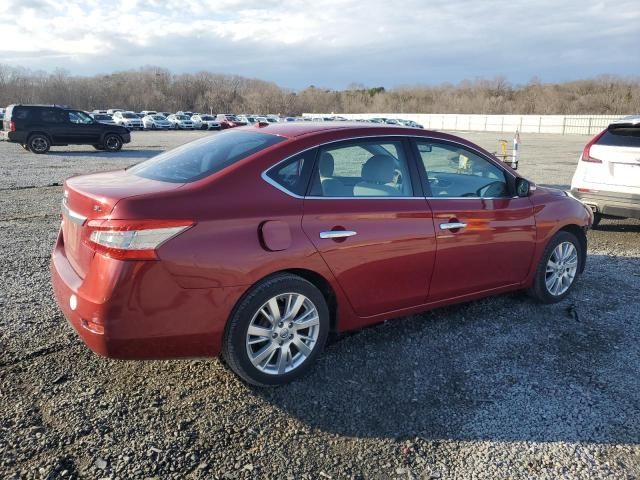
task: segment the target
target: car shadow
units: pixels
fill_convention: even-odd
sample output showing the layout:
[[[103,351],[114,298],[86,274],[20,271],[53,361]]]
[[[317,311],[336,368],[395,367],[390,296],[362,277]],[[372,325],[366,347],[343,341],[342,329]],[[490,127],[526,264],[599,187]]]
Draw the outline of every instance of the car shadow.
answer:
[[[152,149],[130,150],[126,148],[118,152],[109,152],[92,150],[82,151],[51,151],[46,154],[50,156],[69,157],[89,157],[112,158],[117,159],[126,158],[143,159],[150,158],[165,151],[161,149]]]
[[[615,220],[616,223],[608,223],[611,221],[607,219],[602,219],[599,225],[593,229],[599,232],[610,232],[633,233],[640,233],[640,221],[633,219],[629,219]]]
[[[538,184],[539,186],[563,190],[566,191],[570,190],[570,185],[564,184]]]
[[[276,408],[299,419],[310,428],[347,436],[410,439],[417,437],[429,439],[557,442],[640,443],[640,341],[640,328],[634,320],[635,293],[640,287],[640,277],[629,278],[624,272],[640,271],[640,258],[589,256],[589,268],[569,297],[556,305],[539,305],[523,294],[515,293],[446,308],[387,323],[345,336],[329,345],[310,373],[299,381],[274,389],[257,389],[252,392]]]

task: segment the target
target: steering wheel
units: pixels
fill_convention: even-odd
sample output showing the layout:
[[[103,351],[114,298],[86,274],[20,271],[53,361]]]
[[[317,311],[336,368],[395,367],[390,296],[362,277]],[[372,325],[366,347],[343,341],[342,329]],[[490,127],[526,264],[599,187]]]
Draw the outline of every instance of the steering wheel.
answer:
[[[504,182],[498,181],[494,181],[482,187],[477,190],[475,195],[479,197],[498,197],[503,196],[505,190],[505,186]]]

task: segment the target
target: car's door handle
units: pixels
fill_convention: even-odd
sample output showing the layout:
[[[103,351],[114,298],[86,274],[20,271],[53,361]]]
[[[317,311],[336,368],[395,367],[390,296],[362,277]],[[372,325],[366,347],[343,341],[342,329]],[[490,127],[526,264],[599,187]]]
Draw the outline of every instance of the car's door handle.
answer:
[[[345,238],[353,236],[358,233],[354,231],[344,230],[332,230],[330,231],[324,231],[319,233],[320,239],[336,239]]]
[[[445,230],[452,230],[459,229],[467,227],[467,223],[457,222],[452,222],[448,223],[444,223],[440,224],[440,229]]]

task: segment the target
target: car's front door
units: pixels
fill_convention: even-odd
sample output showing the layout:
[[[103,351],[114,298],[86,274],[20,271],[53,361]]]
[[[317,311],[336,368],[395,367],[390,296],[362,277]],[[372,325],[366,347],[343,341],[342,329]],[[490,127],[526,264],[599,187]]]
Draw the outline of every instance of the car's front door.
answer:
[[[101,124],[97,123],[86,113],[79,111],[68,111],[69,121],[69,143],[88,144],[98,144],[100,140],[100,136],[103,130]]]
[[[433,213],[437,244],[437,254],[428,301],[437,301],[485,291],[522,282],[528,274],[533,257],[536,231],[533,207],[529,198],[513,196],[514,180],[512,175],[496,162],[476,151],[460,144],[445,141],[426,139],[414,141],[425,189]]]
[[[303,230],[318,250],[348,298],[351,305],[358,316],[367,317],[425,303],[435,257],[435,236],[432,216],[429,206],[420,192],[415,168],[409,161],[407,153],[408,141],[396,137],[347,141],[319,147],[309,193],[304,201]]]

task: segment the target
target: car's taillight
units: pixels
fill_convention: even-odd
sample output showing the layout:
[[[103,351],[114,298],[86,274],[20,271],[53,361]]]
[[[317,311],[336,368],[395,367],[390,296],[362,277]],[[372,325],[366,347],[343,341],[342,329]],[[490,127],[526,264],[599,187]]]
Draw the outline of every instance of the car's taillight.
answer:
[[[9,126],[9,131],[14,132],[16,131],[16,126],[14,121],[12,120],[11,119]]]
[[[602,160],[595,158],[590,155],[590,150],[593,145],[608,131],[605,129],[588,142],[584,148],[581,159],[586,162],[598,163],[602,163]]]
[[[89,246],[97,252],[110,257],[123,260],[152,260],[157,258],[156,250],[161,244],[183,232],[193,225],[193,221],[181,220],[92,220],[87,223],[85,241]]]

